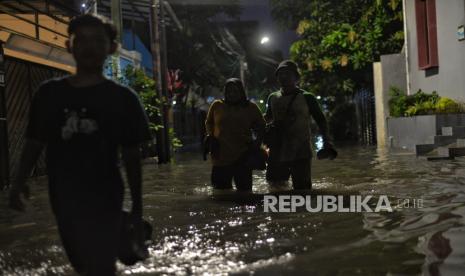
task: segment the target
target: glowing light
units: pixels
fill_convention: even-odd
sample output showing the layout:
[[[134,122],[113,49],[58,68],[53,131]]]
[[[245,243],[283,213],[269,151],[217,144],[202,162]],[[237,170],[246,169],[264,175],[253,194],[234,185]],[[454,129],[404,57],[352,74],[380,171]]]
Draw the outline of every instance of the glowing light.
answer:
[[[81,5],[82,8],[86,8],[86,4],[84,3],[82,4]]]
[[[317,96],[317,99],[320,100],[321,98],[321,96]]]
[[[262,100],[260,100],[260,104],[263,104],[265,102]]]
[[[174,101],[172,103],[173,105],[177,105],[175,104],[178,102]]]
[[[265,36],[264,38],[263,36],[260,42],[261,44],[265,44],[269,42],[270,41],[269,37]]]

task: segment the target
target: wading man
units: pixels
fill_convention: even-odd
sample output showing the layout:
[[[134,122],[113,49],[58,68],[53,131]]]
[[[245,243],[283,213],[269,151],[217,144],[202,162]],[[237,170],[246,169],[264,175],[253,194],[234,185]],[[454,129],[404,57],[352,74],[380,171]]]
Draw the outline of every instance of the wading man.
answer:
[[[27,139],[23,152],[19,169],[15,174],[10,194],[10,207],[17,210],[25,210],[20,195],[28,197],[29,191],[26,181],[43,148],[46,148],[47,167],[50,201],[64,248],[73,267],[78,273],[86,275],[114,275],[117,255],[124,189],[123,181],[117,165],[120,148],[126,170],[132,201],[131,217],[139,227],[142,215],[140,143],[150,139],[147,118],[137,95],[129,89],[105,78],[102,72],[105,59],[117,50],[116,31],[113,25],[98,17],[90,15],[83,15],[73,19],[68,26],[69,39],[66,43],[68,50],[74,57],[77,67],[77,74],[59,79],[52,79],[42,84],[34,96],[30,111],[30,120],[26,135]]]
[[[298,72],[297,65],[293,61],[285,60],[279,64],[275,72],[278,82],[281,87],[279,91],[272,93],[269,97],[267,103],[266,120],[272,123],[274,127],[268,129],[265,138],[265,142],[270,148],[268,165],[266,175],[267,180],[272,184],[282,183],[288,180],[291,175],[294,189],[311,189],[312,185],[311,180],[311,162],[312,154],[310,126],[311,116],[315,120],[320,130],[323,140],[325,149],[333,148],[329,139],[326,119],[315,97],[311,94],[297,87],[297,82],[300,76]]]

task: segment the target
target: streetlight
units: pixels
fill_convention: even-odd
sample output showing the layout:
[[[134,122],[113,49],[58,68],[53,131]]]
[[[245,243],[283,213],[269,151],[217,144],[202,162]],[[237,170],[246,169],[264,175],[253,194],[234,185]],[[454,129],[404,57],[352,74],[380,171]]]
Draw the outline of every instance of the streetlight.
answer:
[[[270,38],[267,36],[265,36],[261,38],[260,44],[262,44],[262,45],[266,44],[270,42]]]

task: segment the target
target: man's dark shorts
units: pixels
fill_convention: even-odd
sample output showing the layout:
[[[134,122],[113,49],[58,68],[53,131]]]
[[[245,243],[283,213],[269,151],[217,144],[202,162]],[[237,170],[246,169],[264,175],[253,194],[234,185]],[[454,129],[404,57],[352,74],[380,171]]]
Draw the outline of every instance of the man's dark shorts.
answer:
[[[293,188],[297,190],[298,189],[312,189],[311,176],[311,158],[306,159],[301,159],[293,161],[287,162],[272,162],[268,164],[266,174],[266,179],[271,182],[277,182],[288,181],[290,176],[292,178]]]
[[[213,166],[211,176],[211,181],[214,188],[219,189],[232,189],[232,182],[233,178],[237,190],[244,191],[252,191],[252,170],[243,164],[233,164],[235,165],[219,166]]]

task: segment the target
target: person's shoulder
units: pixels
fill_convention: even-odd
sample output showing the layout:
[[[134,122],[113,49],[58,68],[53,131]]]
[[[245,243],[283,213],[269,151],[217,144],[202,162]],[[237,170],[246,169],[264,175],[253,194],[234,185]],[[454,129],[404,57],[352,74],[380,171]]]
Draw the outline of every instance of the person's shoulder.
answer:
[[[217,107],[222,106],[224,105],[224,101],[219,99],[218,99],[214,101],[213,101],[211,105],[211,107]]]
[[[248,109],[249,108],[256,109],[258,108],[258,105],[256,103],[249,100],[247,104]]]
[[[315,99],[316,101],[316,98],[314,94],[308,91],[302,90],[304,89],[299,89],[301,94],[306,98],[309,99],[313,99],[311,100]]]
[[[60,86],[65,85],[67,84],[67,80],[66,80],[68,76],[64,76],[62,77],[57,77],[49,79],[44,81],[39,85],[39,89],[43,90],[52,89],[56,88]]]
[[[278,91],[275,91],[269,94],[271,95],[268,96],[272,97],[270,96],[277,97],[278,97],[282,95],[282,94],[281,90],[276,90]]]
[[[112,92],[110,93],[116,97],[115,99],[119,99],[124,101],[127,103],[136,103],[141,101],[139,94],[132,88],[128,86],[115,81],[111,79],[107,79],[106,84],[106,89]]]
[[[107,87],[112,90],[118,92],[116,93],[120,93],[131,96],[138,96],[136,92],[130,87],[121,83],[117,82],[116,81],[111,79],[107,79],[106,82]]]
[[[65,77],[55,77],[57,78],[52,78],[44,81],[39,84],[34,95],[35,98],[40,98],[48,96],[55,91],[57,91],[61,85],[62,85],[66,82]]]
[[[269,94],[268,99],[278,98],[282,96],[281,90],[276,90],[278,91],[275,91]]]

